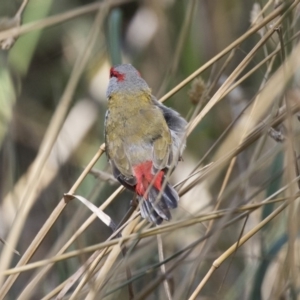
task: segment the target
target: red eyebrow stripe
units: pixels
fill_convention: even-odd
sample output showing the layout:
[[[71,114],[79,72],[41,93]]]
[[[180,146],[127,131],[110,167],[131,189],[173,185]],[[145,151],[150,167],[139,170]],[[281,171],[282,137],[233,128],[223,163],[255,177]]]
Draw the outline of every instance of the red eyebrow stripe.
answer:
[[[125,74],[121,73],[117,71],[112,67],[110,70],[110,78],[114,77],[117,78],[117,81],[124,81],[125,77]]]

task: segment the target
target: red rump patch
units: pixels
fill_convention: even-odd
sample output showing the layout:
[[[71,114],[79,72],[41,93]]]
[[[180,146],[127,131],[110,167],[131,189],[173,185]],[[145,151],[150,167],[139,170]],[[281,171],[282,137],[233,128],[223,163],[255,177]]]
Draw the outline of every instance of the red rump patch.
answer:
[[[125,74],[121,73],[117,71],[112,67],[110,70],[110,78],[114,77],[117,78],[117,81],[124,81],[125,77]]]
[[[156,175],[152,174],[152,163],[151,161],[147,161],[145,162],[134,167],[133,167],[137,182],[135,189],[138,195],[143,196],[147,198],[146,192],[150,184],[151,185],[152,184],[156,189],[160,191],[161,190],[163,175],[164,177],[164,171],[159,171]]]

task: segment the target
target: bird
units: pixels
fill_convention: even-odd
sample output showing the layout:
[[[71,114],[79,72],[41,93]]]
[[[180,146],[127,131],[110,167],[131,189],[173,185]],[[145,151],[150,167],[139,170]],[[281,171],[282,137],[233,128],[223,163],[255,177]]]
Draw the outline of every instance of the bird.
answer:
[[[169,176],[168,170],[172,171],[176,166],[179,160],[182,160],[182,155],[186,142],[186,130],[187,122],[178,112],[162,104],[153,96],[150,88],[139,72],[130,64],[122,64],[111,67],[109,83],[106,94],[108,102],[108,106],[105,118],[105,137],[106,153],[111,166],[114,177],[126,188],[135,192],[140,203],[141,216],[150,222],[158,225],[165,221],[171,220],[170,210],[178,206],[179,197],[177,192],[167,180]]]

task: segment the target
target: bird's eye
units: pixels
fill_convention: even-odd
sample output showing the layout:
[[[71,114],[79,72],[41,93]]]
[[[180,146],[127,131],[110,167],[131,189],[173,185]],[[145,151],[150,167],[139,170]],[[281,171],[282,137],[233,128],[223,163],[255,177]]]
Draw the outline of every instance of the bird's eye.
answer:
[[[113,68],[111,68],[110,71],[110,78],[114,77],[117,78],[117,81],[123,81],[125,77],[125,75],[117,71]]]

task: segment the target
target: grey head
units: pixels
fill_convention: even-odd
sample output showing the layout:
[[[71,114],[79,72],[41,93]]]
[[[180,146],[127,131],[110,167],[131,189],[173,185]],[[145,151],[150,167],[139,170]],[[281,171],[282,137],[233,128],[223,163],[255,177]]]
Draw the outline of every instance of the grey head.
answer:
[[[122,92],[133,93],[140,91],[145,91],[149,92],[150,91],[149,87],[145,81],[145,80],[141,78],[140,73],[130,64],[122,64],[114,66],[110,70],[110,78],[108,88],[106,94],[108,98],[112,93]]]

